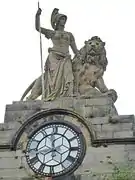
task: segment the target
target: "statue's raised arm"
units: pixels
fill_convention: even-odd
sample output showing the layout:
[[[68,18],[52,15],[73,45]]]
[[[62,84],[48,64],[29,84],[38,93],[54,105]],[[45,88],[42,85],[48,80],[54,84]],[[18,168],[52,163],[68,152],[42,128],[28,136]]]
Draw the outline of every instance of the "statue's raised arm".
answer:
[[[40,29],[41,28],[41,33],[44,34],[47,39],[48,39],[52,38],[55,32],[52,30],[41,27],[40,28],[40,16],[42,11],[41,8],[38,8],[38,10],[35,17],[35,27],[38,32]]]
[[[72,50],[76,56],[77,57],[79,56],[79,52],[76,45],[75,39],[72,33],[70,32],[65,31],[65,25],[67,20],[67,16],[59,13],[59,9],[55,8],[52,12],[51,17],[51,25],[53,29],[54,30],[46,29],[40,26],[40,16],[42,11],[39,7],[38,10],[36,14],[35,23],[35,29],[45,35],[45,37],[52,40],[52,47],[48,49],[49,53],[45,66],[44,80],[45,88],[45,94],[44,96],[46,101],[55,100],[56,98],[68,96],[73,96],[74,94],[73,90],[74,78],[72,69],[72,65],[71,56],[69,50],[70,46]],[[24,94],[21,99],[23,99],[29,90],[32,89],[30,95],[27,99],[35,100],[38,96],[40,96],[42,92],[41,83],[41,76],[31,84]]]

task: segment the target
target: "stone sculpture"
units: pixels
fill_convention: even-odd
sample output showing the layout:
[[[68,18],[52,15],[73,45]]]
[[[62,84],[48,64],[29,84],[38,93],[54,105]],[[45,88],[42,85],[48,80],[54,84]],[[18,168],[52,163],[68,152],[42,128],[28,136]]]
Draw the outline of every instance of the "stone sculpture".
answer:
[[[76,92],[83,97],[88,98],[100,96],[106,95],[104,96],[111,96],[114,102],[115,102],[117,98],[117,94],[115,90],[111,89],[109,91],[105,84],[103,78],[104,72],[106,69],[108,62],[106,55],[105,44],[99,37],[95,36],[93,37],[87,41],[85,41],[85,43],[84,47],[81,48],[79,52],[80,52],[81,57],[79,60],[76,56],[73,60],[74,81],[74,91]]]
[[[44,96],[46,100],[53,100],[57,98],[55,97],[71,96],[73,93],[73,75],[72,68],[71,57],[69,53],[69,47],[72,47],[71,48],[76,55],[77,56],[79,56],[79,52],[76,46],[75,40],[73,35],[69,32],[67,32],[64,30],[67,19],[67,16],[63,14],[59,14],[58,12],[59,10],[55,8],[52,13],[51,18],[51,23],[53,30],[42,28],[41,29],[41,33],[44,34],[47,39],[51,39],[53,44],[53,47],[48,49],[49,54],[45,65],[45,71],[44,75],[45,85],[45,94]],[[36,99],[41,93],[41,85],[38,86],[37,84],[41,84],[41,78],[39,77],[36,81],[34,86],[38,87],[38,91],[36,88],[36,93],[34,92],[35,93],[32,92],[28,99]],[[36,14],[36,23],[35,21],[36,30],[39,31],[39,17],[41,14],[42,10],[39,8]],[[35,87],[33,87],[32,91],[35,91]]]
[[[68,97],[77,96],[81,98],[89,98],[101,96],[110,96],[114,102],[117,100],[117,95],[116,91],[112,89],[108,90],[105,84],[103,79],[103,75],[108,63],[106,55],[105,44],[97,35],[93,37],[87,41],[85,41],[85,45],[78,51],[75,41],[74,36],[69,32],[64,31],[65,24],[67,19],[67,15],[59,14],[58,12],[59,10],[55,8],[52,13],[51,18],[51,23],[53,30],[46,29],[41,27],[41,33],[45,35],[46,38],[51,39],[53,43],[53,47],[48,49],[49,54],[45,64],[44,81],[45,90],[44,99],[46,101],[50,101],[60,97]],[[34,100],[38,98],[42,93],[41,76],[34,80],[33,82],[26,90],[23,95],[21,99],[22,101],[26,96],[31,89],[31,94],[27,98],[27,100]],[[42,10],[39,8],[36,14],[36,20],[35,22],[36,30],[39,31],[39,18],[41,14]],[[72,61],[69,52],[69,47],[71,47],[75,55]]]

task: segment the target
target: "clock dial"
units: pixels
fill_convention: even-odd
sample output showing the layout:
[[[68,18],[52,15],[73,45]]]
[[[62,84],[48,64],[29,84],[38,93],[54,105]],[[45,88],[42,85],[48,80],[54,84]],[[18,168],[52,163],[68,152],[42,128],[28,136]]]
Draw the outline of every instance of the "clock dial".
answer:
[[[85,143],[83,135],[79,129],[79,128],[72,124],[68,122],[64,121],[51,121],[46,123],[37,129],[31,136],[28,142],[26,150],[26,158],[29,165],[32,170],[36,173],[40,175],[47,176],[51,176],[53,177],[63,175],[72,172],[77,169],[77,168],[81,163],[84,157],[85,153]]]

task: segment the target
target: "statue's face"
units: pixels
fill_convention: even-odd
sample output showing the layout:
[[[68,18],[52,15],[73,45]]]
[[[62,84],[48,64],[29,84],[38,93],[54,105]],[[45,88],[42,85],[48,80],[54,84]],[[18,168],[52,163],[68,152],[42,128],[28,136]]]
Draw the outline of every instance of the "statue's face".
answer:
[[[62,16],[59,20],[59,24],[63,26],[65,25],[66,21],[66,17],[64,16]]]

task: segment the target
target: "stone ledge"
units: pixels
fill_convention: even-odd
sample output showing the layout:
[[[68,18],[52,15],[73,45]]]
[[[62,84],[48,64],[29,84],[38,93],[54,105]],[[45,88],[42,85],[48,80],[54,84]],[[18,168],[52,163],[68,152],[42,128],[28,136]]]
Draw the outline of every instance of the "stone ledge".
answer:
[[[56,105],[59,105],[59,109],[61,106],[62,108],[67,107],[72,105],[75,106],[75,104],[79,103],[80,105],[83,104],[85,106],[93,106],[100,105],[98,106],[113,104],[113,102],[110,97],[106,97],[102,96],[104,97],[100,97],[88,99],[84,99],[69,97],[65,97],[58,99],[57,99],[54,101],[45,102],[41,100],[27,101],[18,101],[12,102],[14,103],[10,105],[6,105],[6,110],[8,111],[12,111],[17,110],[15,111],[26,110],[35,110],[43,108],[43,107],[46,108]]]
[[[133,124],[131,123],[121,123],[113,124],[107,123],[109,124],[100,124],[92,125],[95,131],[101,132],[108,131],[116,132],[123,131],[129,131],[127,130],[132,131],[133,131]]]
[[[4,122],[6,123],[15,121],[15,122],[23,120],[25,120],[29,117],[36,113],[38,111],[32,110],[25,110],[17,111],[13,110],[15,111],[6,111],[5,116]]]
[[[122,131],[120,132],[114,132],[113,137],[114,138],[122,138],[133,137],[133,131]]]
[[[16,122],[6,122],[8,123],[4,122],[6,123],[0,123],[0,131],[6,131],[15,129],[15,130],[20,127],[20,123]]]
[[[111,139],[118,138],[124,138],[122,139],[127,138],[132,138],[133,136],[133,131],[100,131],[102,132],[96,131],[97,140],[102,139],[108,139],[113,138]]]
[[[91,118],[87,118],[88,121],[91,121],[91,123],[96,125],[97,124],[108,124],[109,122],[114,120],[115,121],[118,123],[134,123],[135,118],[134,115],[120,115],[116,116],[112,116],[100,117]]]

